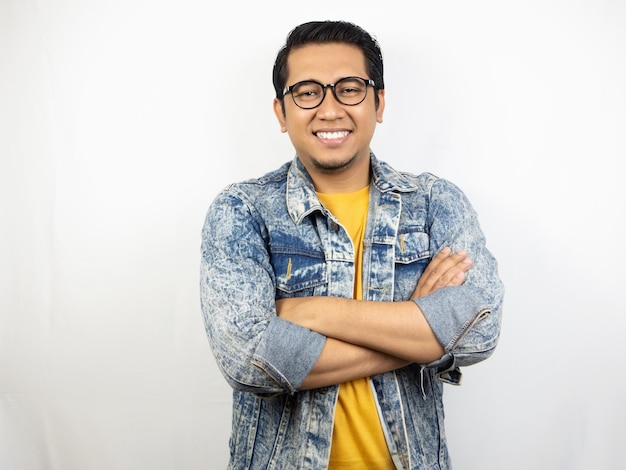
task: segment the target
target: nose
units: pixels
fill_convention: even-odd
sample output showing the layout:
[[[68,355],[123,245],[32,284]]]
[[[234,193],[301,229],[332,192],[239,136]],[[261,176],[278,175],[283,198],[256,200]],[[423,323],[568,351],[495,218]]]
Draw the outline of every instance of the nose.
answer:
[[[317,108],[319,116],[320,115],[327,118],[334,118],[343,111],[343,106],[336,98],[334,93],[334,89],[331,85],[326,85],[325,90],[325,95],[321,104]]]

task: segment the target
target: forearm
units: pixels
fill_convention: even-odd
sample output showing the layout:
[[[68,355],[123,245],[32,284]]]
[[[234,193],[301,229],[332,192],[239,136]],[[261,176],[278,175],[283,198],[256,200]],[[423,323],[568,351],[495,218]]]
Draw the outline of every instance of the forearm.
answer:
[[[322,351],[315,365],[299,388],[303,390],[318,388],[341,383],[356,379],[390,371],[407,365],[411,362],[354,344],[347,343],[333,338],[328,338]]]
[[[282,300],[279,309],[281,317],[331,338],[356,345],[410,362],[427,363],[440,358],[445,352],[437,340],[419,307],[413,302],[379,302],[361,301],[332,297],[308,297]]]

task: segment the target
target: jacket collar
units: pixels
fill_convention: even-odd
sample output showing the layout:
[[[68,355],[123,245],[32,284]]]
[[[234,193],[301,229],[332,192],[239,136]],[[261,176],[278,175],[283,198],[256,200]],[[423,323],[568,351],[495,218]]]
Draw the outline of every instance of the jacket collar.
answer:
[[[299,224],[307,215],[316,210],[323,210],[315,191],[312,181],[307,171],[297,156],[292,162],[287,175],[286,202],[289,213],[295,223]],[[372,172],[372,184],[382,193],[394,191],[401,192],[409,192],[417,190],[417,186],[411,182],[403,175],[384,162],[378,160],[373,153],[370,153],[370,161]]]

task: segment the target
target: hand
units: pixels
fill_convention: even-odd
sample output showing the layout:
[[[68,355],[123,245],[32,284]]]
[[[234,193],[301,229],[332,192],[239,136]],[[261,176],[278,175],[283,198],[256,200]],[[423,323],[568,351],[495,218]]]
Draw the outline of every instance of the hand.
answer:
[[[465,273],[472,267],[472,261],[463,250],[451,254],[451,248],[445,247],[432,259],[421,276],[413,293],[411,299],[419,298],[427,295],[442,287],[451,286],[459,286],[465,281]]]

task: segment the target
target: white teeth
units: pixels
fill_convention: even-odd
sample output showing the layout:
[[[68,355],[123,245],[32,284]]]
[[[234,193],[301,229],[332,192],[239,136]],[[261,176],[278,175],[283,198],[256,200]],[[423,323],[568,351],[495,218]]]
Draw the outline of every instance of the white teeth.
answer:
[[[337,139],[342,138],[348,135],[350,133],[347,131],[338,131],[336,132],[319,132],[318,131],[317,136],[323,139]]]

